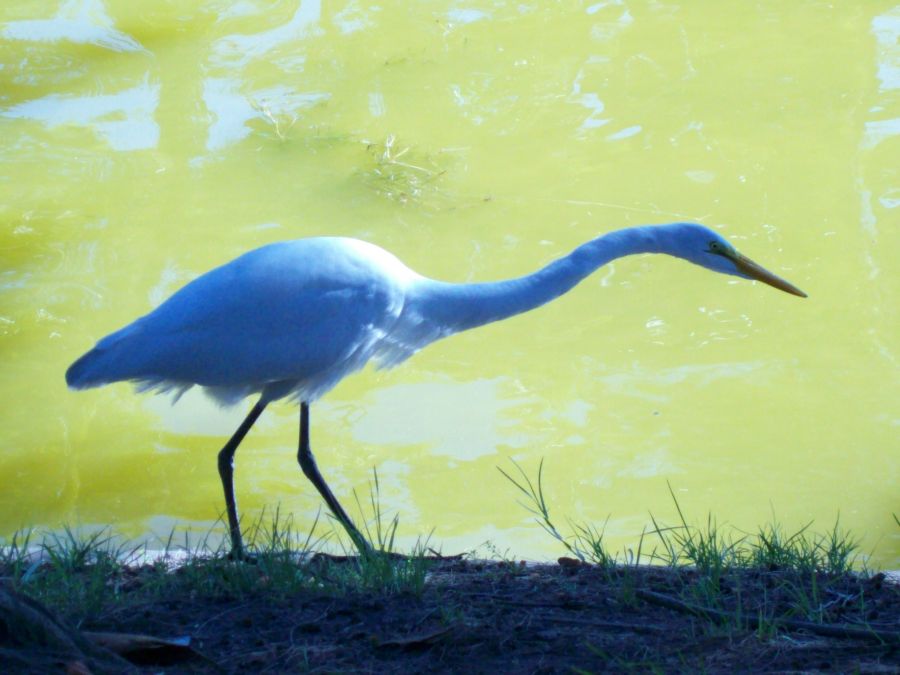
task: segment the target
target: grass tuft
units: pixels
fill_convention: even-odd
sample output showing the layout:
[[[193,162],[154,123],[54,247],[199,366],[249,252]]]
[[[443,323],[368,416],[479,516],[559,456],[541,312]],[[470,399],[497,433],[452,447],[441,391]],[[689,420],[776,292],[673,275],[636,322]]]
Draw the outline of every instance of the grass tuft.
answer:
[[[643,553],[646,528],[641,534],[636,553],[627,549],[621,559],[628,564],[639,565],[645,555],[650,561],[672,567],[690,566],[706,578],[715,579],[734,569],[786,570],[802,574],[815,573],[838,575],[852,572],[860,561],[858,542],[851,534],[841,528],[839,518],[828,532],[818,534],[810,532],[811,522],[790,534],[775,520],[759,528],[755,536],[721,528],[711,513],[703,526],[690,525],[670,483],[668,488],[678,515],[678,524],[665,526],[649,513],[652,526],[649,532],[656,535],[659,545],[648,554]],[[569,522],[572,533],[565,536],[553,521],[543,484],[543,460],[541,460],[534,480],[514,460],[515,476],[498,467],[498,469],[526,499],[519,503],[534,516],[539,525],[571,554],[583,562],[591,562],[607,566],[619,563],[619,557],[611,553],[603,543],[604,527]]]
[[[543,460],[533,479],[514,461],[515,473],[499,470],[525,498],[521,504],[547,533],[580,561],[598,563],[618,579],[619,601],[629,606],[641,599],[662,602],[659,595],[643,591],[628,571],[637,568],[643,559],[669,567],[677,586],[674,597],[665,602],[708,618],[708,628],[715,632],[746,631],[752,627],[760,637],[772,637],[785,622],[797,620],[823,626],[839,617],[852,606],[863,616],[868,611],[864,594],[846,591],[864,577],[855,573],[861,562],[857,540],[840,526],[839,517],[831,529],[823,533],[812,533],[810,523],[791,533],[775,520],[759,529],[755,535],[720,526],[710,513],[700,526],[690,523],[670,484],[669,489],[679,520],[673,525],[663,525],[650,513],[651,528],[642,532],[636,553],[626,549],[621,566],[603,543],[603,528],[569,523],[572,533],[564,535],[551,518],[549,502],[543,486]],[[656,547],[644,554],[646,534],[655,534]]]
[[[851,571],[858,557],[858,542],[847,532],[841,530],[838,518],[831,530],[823,534],[816,534],[809,531],[812,523],[808,523],[792,534],[787,534],[782,526],[774,522],[761,527],[748,553],[748,565],[774,571],[784,569],[805,573],[843,574]]]
[[[543,458],[539,464],[536,478],[533,482],[525,471],[513,460],[511,460],[519,476],[515,477],[498,466],[498,471],[524,495],[525,501],[519,503],[528,511],[534,515],[537,523],[552,537],[562,544],[569,553],[582,562],[589,562],[603,566],[613,566],[617,559],[610,554],[603,542],[604,528],[597,528],[589,524],[568,523],[574,532],[567,536],[562,534],[551,519],[549,506],[546,500],[543,488]]]
[[[291,517],[278,510],[264,511],[244,529],[249,562],[233,560],[217,525],[198,538],[172,531],[161,543],[161,549],[151,552],[146,544],[130,544],[113,534],[109,528],[86,532],[69,527],[39,536],[33,529],[16,533],[0,549],[0,574],[16,589],[55,609],[76,627],[109,612],[123,611],[127,606],[165,598],[198,599],[237,599],[263,594],[276,602],[306,591],[340,596],[355,593],[386,595],[405,593],[421,595],[428,567],[428,538],[417,540],[408,556],[397,552],[398,517],[387,518],[382,508],[378,477],[375,473],[369,503],[373,516],[366,522],[365,533],[375,552],[372,556],[332,556],[321,551],[329,538],[338,536],[335,530],[320,536],[321,522],[318,516],[309,531],[297,530]]]
[[[681,524],[670,527],[661,527],[651,514],[654,530],[661,542],[663,549],[662,560],[670,566],[676,566],[686,564],[693,566],[703,575],[716,579],[740,562],[746,537],[735,539],[732,534],[724,532],[718,527],[716,519],[710,514],[703,529],[689,525],[672,488],[668,485]]]

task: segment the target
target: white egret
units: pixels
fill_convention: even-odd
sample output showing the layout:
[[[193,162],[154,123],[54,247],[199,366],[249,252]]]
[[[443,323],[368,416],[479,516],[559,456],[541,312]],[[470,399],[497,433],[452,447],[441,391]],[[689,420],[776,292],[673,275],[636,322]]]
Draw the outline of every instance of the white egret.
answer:
[[[371,361],[382,367],[393,367],[436,339],[531,310],[565,293],[599,267],[621,256],[656,252],[682,258],[713,271],[757,280],[803,298],[805,293],[737,252],[722,236],[699,224],[676,223],[623,229],[599,236],[532,274],[509,280],[485,283],[447,283],[425,278],[407,267],[393,255],[373,244],[349,238],[327,237],[296,240],[262,246],[191,281],[153,311],[102,339],[68,369],[65,379],[71,388],[82,389],[124,380],[136,382],[140,390],[183,391],[197,384],[221,404],[234,404],[249,395],[260,397],[236,432],[219,452],[218,467],[224,490],[233,554],[240,558],[243,548],[233,487],[233,457],[240,442],[269,403],[287,396],[300,402],[300,437],[297,462],[361,551],[366,550],[366,543],[319,473],[309,444],[309,405],[337,384],[342,378]]]

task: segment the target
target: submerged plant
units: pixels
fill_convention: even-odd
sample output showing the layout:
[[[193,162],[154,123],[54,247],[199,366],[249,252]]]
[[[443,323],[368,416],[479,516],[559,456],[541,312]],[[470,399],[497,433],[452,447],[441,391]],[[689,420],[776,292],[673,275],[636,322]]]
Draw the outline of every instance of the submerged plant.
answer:
[[[383,142],[364,141],[366,149],[372,160],[372,165],[362,173],[363,180],[377,193],[391,200],[404,204],[411,202],[427,206],[440,197],[440,190],[433,184],[447,172],[445,168],[440,167],[431,155],[414,151],[412,146],[398,144],[395,134],[388,134]]]

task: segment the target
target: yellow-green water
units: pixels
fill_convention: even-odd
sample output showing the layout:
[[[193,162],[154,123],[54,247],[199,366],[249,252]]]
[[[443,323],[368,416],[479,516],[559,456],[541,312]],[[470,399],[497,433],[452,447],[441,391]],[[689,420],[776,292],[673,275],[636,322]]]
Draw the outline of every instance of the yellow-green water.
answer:
[[[12,0],[0,14],[0,535],[24,526],[109,525],[130,535],[209,525],[224,509],[214,455],[247,409],[222,410],[192,392],[173,407],[162,397],[135,396],[127,383],[79,394],[65,390],[63,370],[98,338],[144,313],[193,276],[265,242],[322,234],[358,236],[389,248],[421,274],[449,280],[492,280],[530,271],[596,234],[625,225],[693,219],[717,228],[746,253],[809,292],[807,301],[660,257],[631,258],[608,266],[559,301],[535,312],[437,343],[395,370],[354,375],[313,407],[313,445],[323,472],[346,503],[379,470],[383,505],[410,538],[430,531],[448,553],[489,541],[524,558],[559,553],[517,502],[517,494],[496,469],[516,460],[531,474],[544,457],[546,490],[556,517],[606,524],[606,540],[615,550],[634,545],[650,517],[675,522],[667,480],[690,518],[703,522],[707,513],[748,532],[774,517],[789,527],[830,528],[838,516],[883,567],[900,563],[898,467],[900,463],[900,273],[900,136],[900,8],[893,3],[544,2],[132,2]],[[279,503],[302,528],[312,523],[321,501],[294,463],[297,409],[283,403],[268,410],[237,455],[237,494],[247,518]]]

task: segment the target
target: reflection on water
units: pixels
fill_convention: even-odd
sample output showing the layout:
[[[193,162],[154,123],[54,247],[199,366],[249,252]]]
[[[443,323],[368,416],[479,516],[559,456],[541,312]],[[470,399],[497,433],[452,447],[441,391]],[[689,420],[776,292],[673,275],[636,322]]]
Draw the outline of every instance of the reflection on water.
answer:
[[[42,98],[24,102],[2,111],[3,117],[28,119],[41,122],[49,127],[72,125],[89,127],[114,150],[123,151],[148,149],[157,146],[161,130],[153,118],[159,102],[160,87],[145,81],[140,85],[110,94],[94,94],[87,96],[61,96],[52,94]]]
[[[363,493],[377,466],[384,504],[411,538],[428,530],[451,551],[487,540],[522,557],[555,555],[496,468],[513,460],[533,472],[544,457],[546,493],[556,515],[607,524],[607,539],[614,547],[633,545],[651,512],[661,521],[674,519],[667,480],[687,512],[752,530],[775,514],[784,524],[830,526],[837,514],[884,566],[900,565],[900,536],[890,514],[898,512],[900,276],[892,273],[900,241],[896,163],[900,116],[900,10],[888,4],[678,3],[492,4],[197,0],[175,3],[76,0],[39,4],[15,0],[0,6],[0,267],[1,535],[21,526],[112,523],[129,534],[211,525],[223,507],[214,454],[247,410],[219,408],[192,391],[174,407],[168,398],[136,397],[126,384],[74,395],[64,389],[63,371],[98,338],[145,312],[201,272],[268,241],[323,234],[355,236],[382,244],[424,275],[456,281],[490,280],[527,273],[602,231],[639,223],[692,219],[714,226],[752,257],[811,292],[803,302],[744,281],[722,279],[669,259],[646,257],[615,262],[555,303],[536,312],[438,343],[393,371],[367,371],[347,380],[313,409],[313,442],[323,471],[338,494]],[[313,522],[321,503],[295,466],[297,410],[286,403],[268,410],[237,455],[237,491],[247,517],[278,502],[302,524]]]
[[[211,63],[216,66],[234,69],[243,68],[253,61],[269,57],[274,50],[290,43],[295,43],[312,34],[321,17],[321,2],[314,0],[303,0],[289,21],[272,29],[253,34],[232,34],[224,36],[213,43],[211,51]],[[286,71],[303,68],[304,60],[303,56],[290,55],[286,57],[276,58],[275,63]]]
[[[351,432],[355,441],[371,446],[399,446],[418,445],[427,447],[430,453],[452,457],[461,461],[469,461],[490,454],[496,454],[499,447],[522,448],[528,443],[527,432],[518,428],[521,420],[509,418],[509,410],[530,400],[516,396],[515,392],[502,396],[503,379],[493,380],[475,380],[464,383],[450,383],[432,382],[380,388],[365,398],[360,405],[366,411],[360,420],[351,423]],[[439,416],[432,414],[436,409],[444,412]]]
[[[115,29],[113,21],[107,13],[103,0],[67,0],[61,4],[53,18],[10,21],[4,27],[1,35],[7,39],[29,41],[68,41],[81,44],[90,44],[115,51],[143,51],[141,45],[129,35]]]
[[[214,121],[210,125],[206,147],[210,151],[215,151],[246,138],[253,130],[246,124],[254,118],[272,122],[277,135],[284,137],[281,125],[291,126],[297,121],[300,110],[328,100],[330,95],[324,92],[314,92],[302,93],[285,86],[270,87],[250,92],[241,91],[239,80],[225,78],[207,78],[203,84],[203,100]]]
[[[660,370],[634,368],[629,372],[620,372],[599,377],[611,390],[650,401],[664,401],[668,400],[665,394],[651,392],[655,390],[664,392],[673,385],[689,385],[693,388],[702,387],[721,379],[730,380],[738,380],[747,383],[760,381],[758,371],[773,368],[774,364],[761,362],[710,364],[689,364]]]
[[[882,92],[900,88],[900,42],[900,8],[896,8],[883,15],[875,16],[872,20],[872,31],[876,40],[878,54],[877,58],[876,77],[880,80]]]

